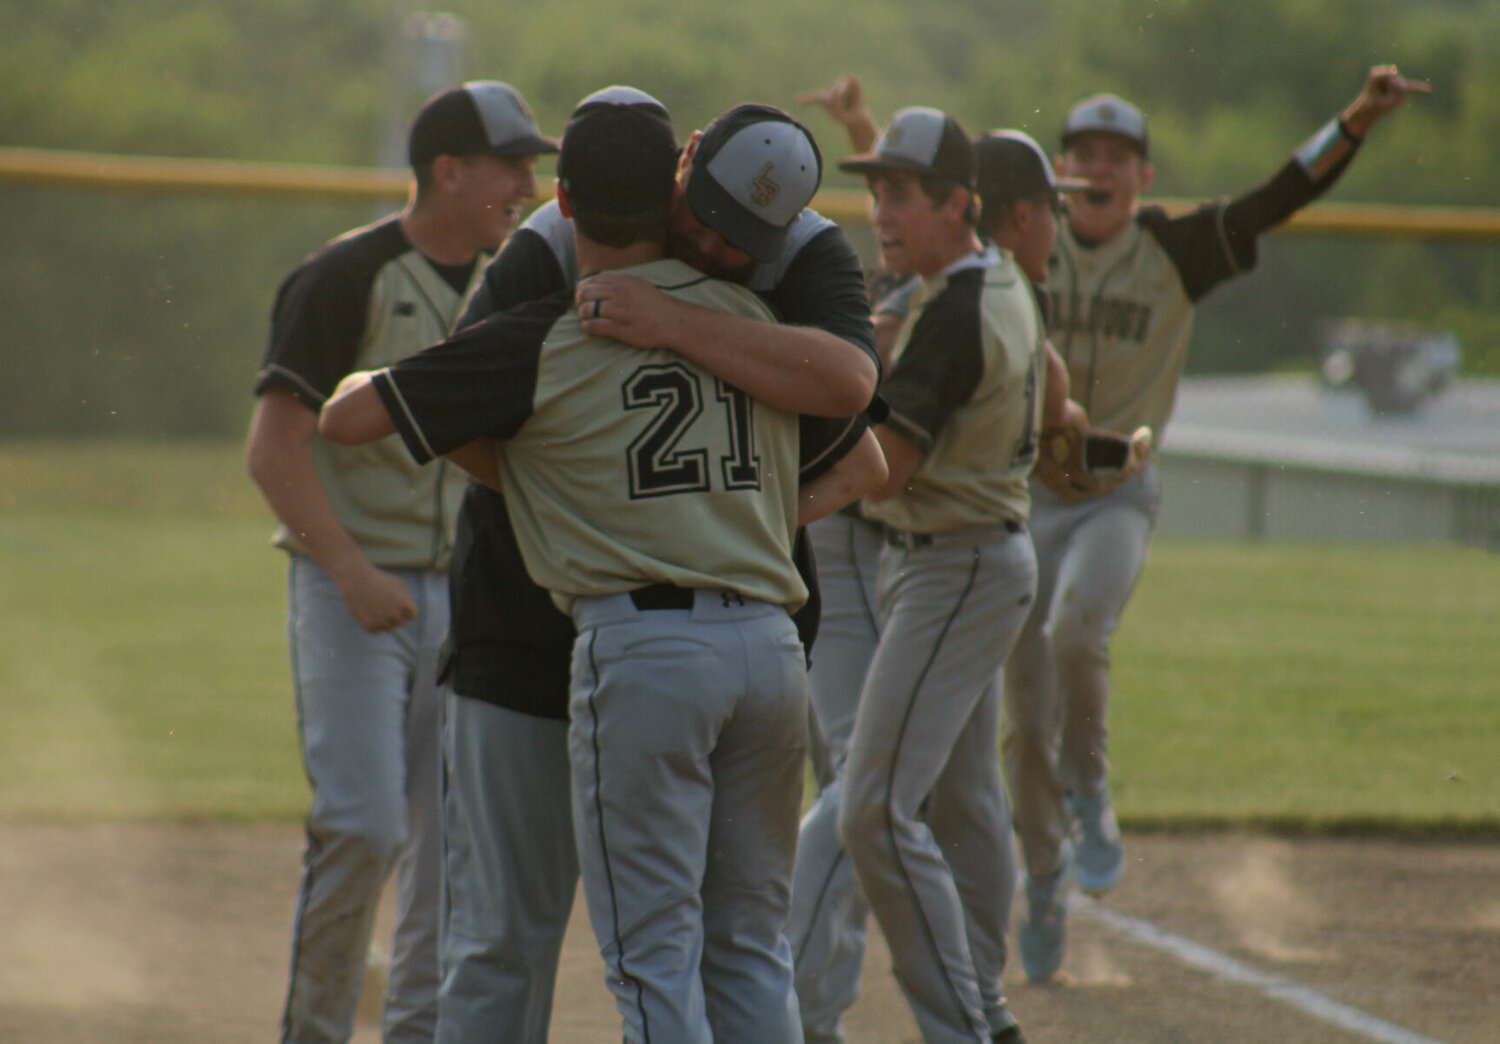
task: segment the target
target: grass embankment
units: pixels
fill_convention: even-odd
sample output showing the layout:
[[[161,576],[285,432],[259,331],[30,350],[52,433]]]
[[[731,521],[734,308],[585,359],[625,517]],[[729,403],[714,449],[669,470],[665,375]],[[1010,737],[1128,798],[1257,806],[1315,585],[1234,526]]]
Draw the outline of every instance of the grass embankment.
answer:
[[[1232,825],[1281,829],[1500,832],[1499,698],[1500,557],[1449,546],[1293,546],[1159,540],[1115,642],[1112,759],[1116,804],[1128,826]],[[298,755],[284,639],[283,561],[267,542],[271,523],[230,445],[0,444],[0,817],[59,820],[189,818],[291,819],[304,814],[307,796]]]

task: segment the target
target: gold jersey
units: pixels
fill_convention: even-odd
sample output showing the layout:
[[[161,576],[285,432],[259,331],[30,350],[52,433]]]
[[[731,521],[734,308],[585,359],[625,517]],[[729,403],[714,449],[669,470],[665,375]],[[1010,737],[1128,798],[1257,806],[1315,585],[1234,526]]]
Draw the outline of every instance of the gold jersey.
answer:
[[[968,259],[925,281],[896,340],[890,370],[880,392],[892,408],[885,424],[923,451],[923,458],[900,493],[883,501],[864,500],[861,511],[866,517],[905,532],[930,533],[1027,520],[1030,504],[1027,479],[1036,458],[1045,376],[1044,331],[1034,289],[1008,252],[991,249]]]
[[[513,436],[499,444],[499,462],[516,537],[530,574],[566,611],[575,597],[618,593],[652,583],[727,590],[796,610],[808,597],[791,557],[796,518],[799,444],[797,416],[762,404],[671,351],[638,349],[583,334],[576,311],[570,309],[557,320],[539,350],[530,412]],[[769,321],[774,318],[758,297],[742,287],[706,278],[679,261],[663,260],[626,270],[684,301]]]

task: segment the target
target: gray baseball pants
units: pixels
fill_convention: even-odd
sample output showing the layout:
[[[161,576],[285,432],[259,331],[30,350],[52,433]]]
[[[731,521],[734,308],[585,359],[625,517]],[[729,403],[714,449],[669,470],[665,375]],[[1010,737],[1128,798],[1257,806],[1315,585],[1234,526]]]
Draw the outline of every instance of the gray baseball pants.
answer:
[[[280,1039],[287,1044],[339,1044],[350,1040],[380,894],[393,869],[397,874],[398,908],[382,1030],[386,1044],[426,1044],[432,1040],[437,1016],[439,899],[442,875],[439,746],[440,699],[435,681],[439,652],[448,624],[449,606],[446,574],[392,569],[407,584],[419,612],[415,620],[394,631],[374,635],[363,630],[349,612],[329,574],[311,561],[293,556],[290,567],[288,631],[304,764],[312,790],[301,885],[295,913],[290,980]]]
[[[571,786],[566,721],[535,717],[448,692],[444,726],[446,888],[437,1041],[441,1044],[546,1044],[560,954],[579,878],[571,815]]]
[[[1010,819],[995,753],[999,714],[998,672],[1023,622],[1035,590],[1035,562],[1026,534],[998,526],[956,532],[885,547],[879,564],[879,608],[883,631],[862,692],[844,775],[838,830],[858,882],[890,946],[895,974],[928,1044],[977,1044],[1012,1022],[999,985],[1016,874]]]
[[[810,744],[820,793],[804,817],[799,832],[788,932],[794,958],[796,988],[805,1038],[810,1044],[834,1044],[842,1039],[840,1018],[857,995],[865,950],[868,910],[837,835],[842,770],[864,680],[879,639],[876,585],[883,530],[879,525],[840,511],[808,526],[822,597],[822,617],[808,676],[816,729]]]
[[[579,634],[574,653],[569,743],[572,762],[574,817],[586,902],[628,1042],[799,1044],[801,1038],[785,927],[807,748],[807,706],[804,650],[784,609],[715,590],[700,590],[691,609],[637,609],[629,595],[582,598],[573,607]]]
[[[1027,871],[1034,879],[1055,874],[1068,827],[1063,798],[1068,791],[1095,795],[1107,784],[1107,760],[1110,642],[1145,561],[1161,495],[1154,465],[1150,465],[1108,494],[1073,503],[1062,502],[1036,480],[1031,483],[1032,505],[1030,528],[1037,561],[1037,599],[1006,666],[1003,752],[1006,776]]]

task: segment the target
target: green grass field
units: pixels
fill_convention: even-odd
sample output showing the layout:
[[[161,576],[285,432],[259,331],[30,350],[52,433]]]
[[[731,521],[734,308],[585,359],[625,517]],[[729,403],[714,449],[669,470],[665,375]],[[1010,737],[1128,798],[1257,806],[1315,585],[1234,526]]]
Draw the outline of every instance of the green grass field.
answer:
[[[1159,541],[1115,643],[1112,772],[1121,817],[1138,826],[1212,825],[1412,831],[1500,831],[1500,651],[1500,556],[1448,546],[1293,546]],[[170,444],[0,444],[0,817],[13,819],[298,818],[308,795],[298,758],[283,629],[284,558],[269,546],[270,519],[242,471],[238,447]]]

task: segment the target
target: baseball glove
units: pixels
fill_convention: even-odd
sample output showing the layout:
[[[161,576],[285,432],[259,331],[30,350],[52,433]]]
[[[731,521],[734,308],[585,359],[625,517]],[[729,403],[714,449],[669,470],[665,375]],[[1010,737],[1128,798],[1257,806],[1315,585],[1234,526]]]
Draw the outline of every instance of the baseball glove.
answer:
[[[1117,487],[1143,467],[1152,450],[1153,436],[1149,426],[1142,426],[1129,437],[1100,429],[1054,428],[1042,432],[1041,452],[1036,465],[1036,474],[1043,484],[1064,501],[1073,502],[1101,495]]]

